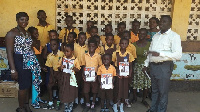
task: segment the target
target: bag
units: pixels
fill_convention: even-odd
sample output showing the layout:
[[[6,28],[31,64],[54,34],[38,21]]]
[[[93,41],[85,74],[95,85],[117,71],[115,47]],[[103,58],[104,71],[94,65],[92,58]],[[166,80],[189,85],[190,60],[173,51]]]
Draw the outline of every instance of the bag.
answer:
[[[11,78],[11,73],[10,69],[6,69],[8,70],[1,70],[1,80],[4,81],[13,81]]]

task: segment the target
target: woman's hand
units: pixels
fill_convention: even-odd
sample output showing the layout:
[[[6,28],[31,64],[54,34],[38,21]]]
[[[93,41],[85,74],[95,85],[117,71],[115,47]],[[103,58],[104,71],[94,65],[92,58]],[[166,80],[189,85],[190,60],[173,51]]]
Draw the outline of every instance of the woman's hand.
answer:
[[[41,68],[44,72],[48,72],[47,68],[45,67],[41,67]]]
[[[15,73],[11,73],[11,78],[16,81],[18,81],[18,72],[16,70]]]

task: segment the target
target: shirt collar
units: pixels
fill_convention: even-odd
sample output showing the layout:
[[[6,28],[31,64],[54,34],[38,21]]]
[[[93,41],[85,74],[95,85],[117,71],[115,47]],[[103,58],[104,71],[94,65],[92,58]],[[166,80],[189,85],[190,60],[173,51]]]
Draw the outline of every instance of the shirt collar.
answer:
[[[123,57],[124,56],[126,56],[128,52],[127,53],[127,49],[126,51],[123,55],[120,50],[115,51],[120,53],[118,54]]]
[[[171,28],[169,29],[165,32],[162,34],[169,34],[171,32]],[[160,34],[161,34],[161,31],[157,32]]]
[[[73,55],[72,58],[69,59],[75,59],[75,57]],[[66,58],[66,56],[65,56],[62,58]]]
[[[95,52],[93,56],[92,57],[96,56],[97,55],[99,54]],[[88,53],[85,54],[91,57],[89,53],[89,50]]]
[[[111,47],[107,46],[107,44],[105,44],[105,48],[106,50],[110,48],[114,48],[114,44],[111,45]]]
[[[108,68],[109,69],[111,69],[111,63]],[[104,64],[102,66],[107,70]]]
[[[57,56],[58,56],[58,55],[61,51],[59,49],[56,55],[54,55],[52,51],[51,56]]]
[[[46,26],[42,26],[39,22],[37,26],[46,27],[48,27],[50,24],[48,22]]]

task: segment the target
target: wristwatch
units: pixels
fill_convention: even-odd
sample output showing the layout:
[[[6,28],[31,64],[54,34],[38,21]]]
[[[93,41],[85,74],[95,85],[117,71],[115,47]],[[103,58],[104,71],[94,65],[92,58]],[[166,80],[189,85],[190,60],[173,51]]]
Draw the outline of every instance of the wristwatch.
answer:
[[[11,70],[11,73],[15,73],[15,70]]]

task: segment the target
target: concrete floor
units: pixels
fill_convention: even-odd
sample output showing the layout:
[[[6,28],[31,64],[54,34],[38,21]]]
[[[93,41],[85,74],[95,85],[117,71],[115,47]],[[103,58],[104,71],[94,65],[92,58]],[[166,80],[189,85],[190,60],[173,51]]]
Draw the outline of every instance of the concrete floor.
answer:
[[[167,112],[200,112],[200,92],[169,92],[169,99],[168,108]],[[0,98],[0,112],[15,112],[15,110],[18,106],[18,103],[16,98]],[[138,100],[135,104],[133,104],[131,108],[124,108],[125,112],[146,112],[147,108],[143,106],[140,102],[141,102],[141,99],[139,97]],[[49,110],[37,109],[33,109],[32,108],[33,112],[55,112],[57,111],[55,110]],[[82,110],[81,106],[79,106],[73,111],[76,112],[81,112]],[[100,110],[100,107],[97,107],[97,112],[101,111]],[[149,103],[151,102],[148,98],[147,101]],[[62,112],[63,112],[63,108],[62,110],[56,112]]]

